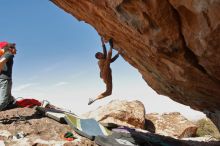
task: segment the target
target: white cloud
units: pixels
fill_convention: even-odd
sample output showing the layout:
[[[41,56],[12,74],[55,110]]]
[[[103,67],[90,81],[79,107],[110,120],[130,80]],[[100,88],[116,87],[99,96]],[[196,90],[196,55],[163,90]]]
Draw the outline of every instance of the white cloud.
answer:
[[[42,69],[42,73],[46,73],[57,69],[58,68],[60,64],[58,63],[52,65],[45,67],[47,68]]]
[[[83,76],[87,75],[88,73],[88,71],[81,71],[77,72],[70,76],[71,79],[75,79],[80,77]]]
[[[62,82],[64,81],[60,82],[59,82],[54,85],[56,87],[63,86],[69,84],[68,82]]]
[[[30,87],[31,87],[37,84],[38,83],[28,83],[20,85],[19,85],[14,88],[13,87],[13,91],[18,92]]]

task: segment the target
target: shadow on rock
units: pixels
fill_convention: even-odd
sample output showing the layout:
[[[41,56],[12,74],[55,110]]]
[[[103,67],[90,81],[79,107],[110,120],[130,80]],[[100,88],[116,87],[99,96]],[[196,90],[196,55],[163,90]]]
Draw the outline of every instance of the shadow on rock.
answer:
[[[154,124],[151,120],[145,119],[145,124],[144,129],[152,133],[155,133],[156,131],[155,125]]]

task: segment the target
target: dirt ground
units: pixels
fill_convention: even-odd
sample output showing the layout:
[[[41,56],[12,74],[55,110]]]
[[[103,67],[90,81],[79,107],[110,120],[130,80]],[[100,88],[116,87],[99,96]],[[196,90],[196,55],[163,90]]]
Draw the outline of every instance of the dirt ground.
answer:
[[[41,115],[33,108],[15,108],[17,109],[13,109],[5,111],[1,111],[0,114],[0,131],[7,131],[11,133],[6,136],[0,136],[0,139],[4,140],[6,145],[10,146],[13,145],[17,145],[15,146],[22,145],[20,146],[29,145],[37,146],[50,145],[55,145],[57,144],[69,146],[86,145],[91,146],[95,146],[94,142],[93,142],[82,137],[77,134],[66,124],[62,124],[49,118],[45,117]],[[67,132],[72,132],[77,138],[77,139],[71,142],[69,142],[63,138],[61,137]],[[21,133],[26,136],[23,138],[17,139],[13,138],[17,133]]]

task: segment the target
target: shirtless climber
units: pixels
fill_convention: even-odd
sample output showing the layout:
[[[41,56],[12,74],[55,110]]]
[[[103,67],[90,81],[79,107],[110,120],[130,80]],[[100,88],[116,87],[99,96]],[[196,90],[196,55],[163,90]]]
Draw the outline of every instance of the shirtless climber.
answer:
[[[103,50],[103,53],[99,52],[96,53],[95,56],[98,60],[99,59],[98,63],[100,70],[100,76],[103,80],[106,85],[106,91],[97,96],[95,99],[91,98],[90,97],[88,105],[92,104],[95,101],[103,98],[112,94],[112,74],[110,66],[110,64],[116,60],[119,56],[119,53],[118,53],[112,58],[113,41],[112,39],[109,40],[110,48],[107,55],[107,53],[106,46],[105,46],[103,38],[101,38]]]

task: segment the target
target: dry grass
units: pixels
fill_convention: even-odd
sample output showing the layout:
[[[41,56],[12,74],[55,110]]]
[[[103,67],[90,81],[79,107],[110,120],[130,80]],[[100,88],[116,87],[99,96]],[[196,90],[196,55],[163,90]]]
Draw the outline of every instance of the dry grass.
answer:
[[[196,132],[197,136],[201,137],[202,136],[209,135],[215,138],[220,140],[220,134],[217,128],[213,123],[212,121],[206,118],[199,120],[195,123],[198,127],[197,134]]]

